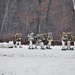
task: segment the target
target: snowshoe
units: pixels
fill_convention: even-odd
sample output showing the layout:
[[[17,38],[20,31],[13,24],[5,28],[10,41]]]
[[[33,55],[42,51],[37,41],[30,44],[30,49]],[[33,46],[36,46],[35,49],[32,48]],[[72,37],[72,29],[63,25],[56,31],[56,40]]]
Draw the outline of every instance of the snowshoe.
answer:
[[[47,49],[51,49],[53,48],[47,47],[45,48]]]
[[[32,49],[30,47],[27,49]]]
[[[48,47],[45,48],[48,49]]]
[[[17,48],[17,46],[14,47]]]
[[[13,48],[13,46],[12,46],[8,48]]]
[[[74,50],[74,48],[70,48],[68,49],[67,47],[67,50]]]
[[[60,49],[64,51],[67,49]]]
[[[70,48],[70,50],[74,50],[74,48]]]
[[[38,49],[36,46],[35,49]]]
[[[53,48],[49,48],[47,49],[51,49]]]
[[[34,49],[33,47],[32,49]]]

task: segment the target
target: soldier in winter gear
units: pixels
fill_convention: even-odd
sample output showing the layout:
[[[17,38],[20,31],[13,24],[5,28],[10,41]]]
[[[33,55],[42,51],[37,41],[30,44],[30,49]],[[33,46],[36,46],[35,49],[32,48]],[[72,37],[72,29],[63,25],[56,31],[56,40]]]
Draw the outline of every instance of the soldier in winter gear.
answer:
[[[53,41],[53,37],[51,32],[49,33],[47,33],[47,39],[48,43],[46,48],[49,49],[51,49],[51,42]]]
[[[45,49],[44,46],[46,39],[46,34],[44,33],[45,34],[40,34],[40,38],[41,42],[40,45],[41,43],[41,49]]]
[[[29,34],[28,34],[27,38],[28,36],[29,45],[29,49],[34,49],[33,46],[34,35],[33,37],[34,33],[31,33]]]
[[[65,49],[69,50],[73,50],[73,48],[71,48],[71,44],[70,46],[72,39],[72,34],[69,32],[64,32],[61,34],[62,46],[62,50],[67,50]],[[65,48],[65,42],[67,44],[67,48]]]
[[[71,48],[71,44],[70,46],[72,38],[72,37],[70,32],[65,33],[67,34],[67,49],[70,50]]]
[[[19,47],[18,46],[21,48],[22,47],[21,44],[22,38],[22,34],[20,33],[16,33],[15,35],[15,39],[16,43],[15,41],[15,47]]]
[[[60,35],[62,43],[62,50],[66,50],[65,46],[67,45],[65,44],[67,40],[67,36],[65,32],[61,33]]]
[[[35,43],[35,49],[37,49],[38,44],[39,46],[40,40],[40,34],[38,34],[34,37]]]

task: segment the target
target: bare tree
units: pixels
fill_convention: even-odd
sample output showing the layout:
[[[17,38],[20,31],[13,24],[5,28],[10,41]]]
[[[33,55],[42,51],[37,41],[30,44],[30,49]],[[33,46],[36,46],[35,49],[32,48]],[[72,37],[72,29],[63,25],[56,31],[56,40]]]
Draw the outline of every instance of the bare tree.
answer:
[[[5,12],[2,24],[1,30],[1,34],[2,36],[3,28],[4,24],[7,16],[8,15],[8,11],[10,0],[8,0],[6,6]]]
[[[10,7],[8,12],[12,11],[11,10],[14,6],[17,1],[18,0],[14,0]]]
[[[48,5],[47,9],[48,7],[46,14],[46,20],[45,25],[46,23],[45,27],[47,30],[48,20],[49,13],[51,6],[51,4],[52,0],[49,0]]]
[[[30,0],[25,0],[27,1],[26,6],[27,4],[26,15],[27,13],[26,18],[26,29],[25,27],[26,31],[26,36],[28,34],[28,30],[29,24],[28,26],[29,22],[28,24],[29,20],[28,9],[29,4],[28,1]]]
[[[40,25],[41,27],[40,22],[40,20],[41,12],[39,8],[37,12],[39,13],[37,14],[38,20],[37,28],[36,31],[37,29],[37,34],[40,33]],[[38,0],[39,6],[40,7],[41,6],[41,2],[43,1],[39,0]]]
[[[5,8],[5,12],[2,24],[1,29],[1,36],[3,33],[3,29],[6,19],[8,15],[8,14],[13,7],[17,0],[14,0],[9,9],[9,5],[11,0],[7,0],[7,2]]]

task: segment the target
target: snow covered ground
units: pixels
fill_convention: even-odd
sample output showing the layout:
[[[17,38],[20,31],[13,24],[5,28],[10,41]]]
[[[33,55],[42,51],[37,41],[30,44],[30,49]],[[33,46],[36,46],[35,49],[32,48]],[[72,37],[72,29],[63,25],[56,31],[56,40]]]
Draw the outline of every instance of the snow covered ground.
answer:
[[[71,51],[73,50],[62,51],[61,48],[61,46],[52,46],[52,49],[41,50],[39,46],[39,49],[32,49],[34,50],[28,49],[28,46],[23,46],[23,48],[0,48],[0,75],[75,75],[75,50]]]

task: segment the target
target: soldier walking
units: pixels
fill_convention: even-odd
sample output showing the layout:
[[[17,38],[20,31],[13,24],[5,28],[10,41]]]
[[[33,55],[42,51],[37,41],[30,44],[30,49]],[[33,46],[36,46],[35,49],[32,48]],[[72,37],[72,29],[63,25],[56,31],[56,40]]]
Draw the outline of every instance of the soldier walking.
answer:
[[[51,49],[51,42],[53,41],[53,37],[51,32],[49,33],[47,33],[47,39],[48,43],[46,48],[49,49]]]
[[[62,50],[66,50],[65,45],[66,47],[67,36],[65,32],[64,32],[60,34],[62,45]]]
[[[28,36],[29,45],[29,49],[34,49],[33,46],[34,35],[33,37],[34,33],[31,33],[29,34],[28,34],[27,38]]]
[[[71,48],[71,44],[70,46],[72,38],[71,36],[71,33],[69,32],[67,32],[67,49],[70,50]]]
[[[41,41],[40,46],[41,44],[41,49],[45,49],[45,44],[46,38],[46,34],[44,33],[45,34],[40,34],[40,39]]]
[[[40,40],[40,34],[37,34],[34,39],[35,39],[35,49],[37,49],[38,44],[39,46]]]
[[[15,41],[15,47],[19,47],[18,46],[21,48],[22,47],[21,44],[22,38],[22,34],[20,33],[16,33],[15,35],[15,39],[16,43]]]

